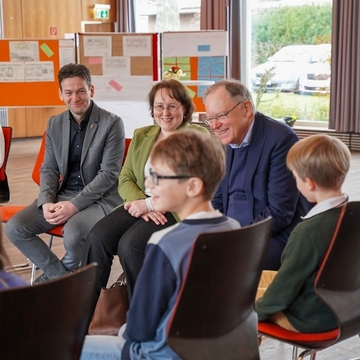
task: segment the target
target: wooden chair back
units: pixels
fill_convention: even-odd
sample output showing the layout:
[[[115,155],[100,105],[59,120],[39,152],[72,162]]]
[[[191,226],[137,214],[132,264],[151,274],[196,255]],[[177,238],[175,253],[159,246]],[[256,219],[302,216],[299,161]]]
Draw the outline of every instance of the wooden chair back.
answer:
[[[347,203],[342,210],[336,231],[315,281],[315,291],[318,296],[333,312],[338,321],[340,331],[339,336],[336,342],[349,338],[360,333],[360,263],[359,259],[360,249],[360,201]]]
[[[271,217],[260,222],[236,230],[213,233],[200,234],[193,246],[186,276],[177,300],[172,317],[168,325],[168,342],[171,348],[184,359],[220,359],[225,360],[230,359],[259,360],[259,353],[257,335],[257,317],[254,311],[254,301],[261,272],[266,256],[271,233]]]
[[[84,339],[88,328],[95,305],[95,290],[97,271],[97,264],[90,264],[71,274],[34,286],[28,286],[0,291],[0,321],[2,325],[0,331],[0,359],[14,360],[41,359],[64,360],[79,360]]]

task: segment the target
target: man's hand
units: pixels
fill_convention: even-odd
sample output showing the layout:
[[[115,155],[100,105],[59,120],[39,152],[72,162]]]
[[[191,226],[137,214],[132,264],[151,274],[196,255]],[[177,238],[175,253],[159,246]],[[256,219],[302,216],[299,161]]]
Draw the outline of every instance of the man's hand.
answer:
[[[63,224],[76,213],[79,211],[70,201],[61,201],[56,203],[47,203],[42,205],[44,217],[46,221],[53,225],[59,225]]]

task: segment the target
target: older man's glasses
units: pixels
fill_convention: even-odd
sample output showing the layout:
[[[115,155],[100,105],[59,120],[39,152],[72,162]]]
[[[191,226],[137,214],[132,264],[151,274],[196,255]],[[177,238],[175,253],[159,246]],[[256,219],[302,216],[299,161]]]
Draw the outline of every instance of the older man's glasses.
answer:
[[[170,105],[166,107],[162,105],[156,105],[155,107],[154,105],[154,109],[159,112],[162,112],[167,109],[170,113],[174,112],[179,109],[181,105]]]
[[[150,168],[149,170],[151,178],[152,181],[154,185],[159,185],[159,180],[162,179],[187,179],[192,177],[188,175],[170,175],[164,176],[166,175],[160,175],[155,172]]]
[[[238,105],[242,103],[244,101],[239,101],[235,106],[225,113],[217,115],[218,116],[211,117],[207,117],[204,119],[204,123],[207,125],[211,125],[211,123],[215,120],[221,120],[219,121],[225,120],[228,114],[235,109]]]

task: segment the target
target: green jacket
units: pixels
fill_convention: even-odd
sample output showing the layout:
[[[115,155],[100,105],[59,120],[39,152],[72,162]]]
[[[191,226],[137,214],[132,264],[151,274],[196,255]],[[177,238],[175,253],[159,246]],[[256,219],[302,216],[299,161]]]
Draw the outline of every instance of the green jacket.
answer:
[[[327,331],[338,327],[337,321],[330,310],[316,295],[314,289],[314,280],[331,241],[342,207],[337,207],[304,220],[296,226],[290,236],[281,258],[281,266],[276,276],[262,297],[255,304],[255,308],[259,321],[265,320],[275,313],[282,311],[294,328],[303,333]]]
[[[119,180],[119,188],[118,186],[119,193],[124,202],[133,201],[139,199],[144,199],[147,197],[144,192],[145,191],[144,178],[144,168],[156,139],[160,131],[160,127],[157,125],[143,127],[135,130],[126,158],[125,162],[120,173]],[[204,132],[210,135],[207,129],[199,125],[186,123],[181,125],[178,129],[189,128]]]

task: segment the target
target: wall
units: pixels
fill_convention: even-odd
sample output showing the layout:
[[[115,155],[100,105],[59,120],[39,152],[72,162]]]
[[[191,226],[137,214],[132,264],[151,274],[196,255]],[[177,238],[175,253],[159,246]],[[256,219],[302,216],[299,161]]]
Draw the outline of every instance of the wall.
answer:
[[[110,4],[110,19],[104,21],[99,26],[95,27],[97,31],[113,29],[116,21],[116,0],[2,0],[4,38],[11,39],[59,39],[64,38],[64,33],[76,33],[82,31],[82,22],[88,22],[93,21],[91,9],[93,9],[95,3],[100,4]],[[47,108],[8,108],[8,125],[13,127],[13,138],[41,136],[46,128],[46,124],[50,116],[64,111],[65,107],[51,107]],[[56,32],[50,30],[55,28]],[[26,94],[21,94],[21,96],[26,96]]]

